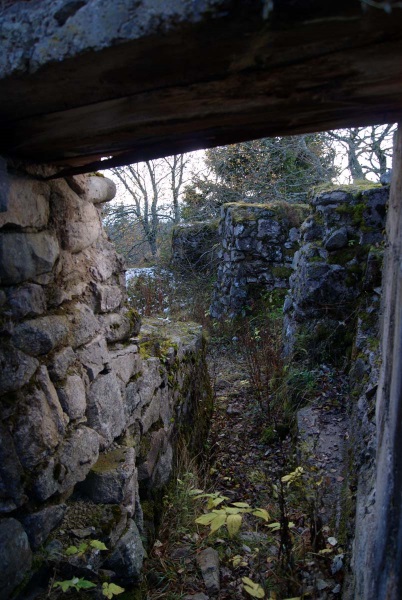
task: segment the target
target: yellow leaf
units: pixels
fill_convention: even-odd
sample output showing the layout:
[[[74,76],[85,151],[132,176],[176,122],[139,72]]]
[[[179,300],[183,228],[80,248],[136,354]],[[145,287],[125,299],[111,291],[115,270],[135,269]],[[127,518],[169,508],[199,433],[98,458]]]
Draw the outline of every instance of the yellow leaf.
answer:
[[[254,582],[250,579],[246,577],[242,578],[242,579],[244,586],[244,590],[250,595],[255,598],[256,598],[260,599],[265,597],[265,593],[263,589],[259,584]]]
[[[230,537],[234,537],[238,532],[241,526],[242,520],[242,516],[239,514],[231,514],[227,516],[227,526],[228,532]]]
[[[231,504],[234,506],[242,508],[249,508],[249,504],[244,502],[232,502]]]
[[[244,509],[232,507],[225,507],[225,510],[227,514],[235,515],[240,513],[244,512]]]
[[[273,530],[271,531],[278,531],[280,529],[280,525],[281,526],[279,522],[275,522],[275,523],[270,524],[267,526]]]
[[[203,525],[209,525],[216,517],[217,516],[213,513],[208,513],[202,515],[195,520],[195,524],[196,523]]]
[[[240,564],[241,565],[243,559],[242,558],[240,555],[237,555],[232,558],[233,567],[237,568]]]
[[[210,532],[212,533],[216,531],[222,526],[225,524],[226,520],[226,514],[217,514],[214,519],[211,523],[210,528]]]
[[[266,521],[270,520],[269,519],[269,515],[268,513],[265,509],[259,508],[258,508],[254,510],[252,514],[257,517],[261,518]]]

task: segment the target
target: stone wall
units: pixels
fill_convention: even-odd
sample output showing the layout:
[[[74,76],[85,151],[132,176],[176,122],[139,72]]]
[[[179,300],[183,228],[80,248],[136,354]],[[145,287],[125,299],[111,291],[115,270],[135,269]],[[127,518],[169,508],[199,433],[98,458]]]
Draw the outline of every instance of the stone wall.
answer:
[[[215,289],[211,306],[211,316],[219,319],[225,316],[233,317],[244,310],[248,302],[252,301],[263,291],[284,290],[288,288],[289,277],[292,273],[291,266],[294,254],[299,245],[299,226],[308,213],[308,205],[280,203],[262,205],[242,203],[223,204],[219,229],[221,240],[220,261]]]
[[[41,561],[32,555],[46,545],[49,562],[54,554],[61,578],[74,570],[87,569],[88,578],[97,581],[99,566],[112,571],[119,580],[131,583],[138,578],[143,556],[144,520],[140,497],[151,505],[171,474],[175,442],[181,431],[187,439],[195,418],[205,421],[211,404],[200,327],[186,323],[180,330],[151,321],[141,331],[138,314],[126,307],[123,263],[101,228],[100,207],[115,195],[115,185],[105,177],[85,176],[43,182],[44,168],[38,174],[18,173],[7,178],[7,210],[0,214],[0,432],[0,598],[9,598],[16,587],[28,580]],[[109,550],[67,558],[61,550],[80,539],[101,539]],[[153,516],[148,508],[146,520],[152,530]]]
[[[220,241],[218,233],[219,222],[215,220],[187,223],[176,225],[172,234],[172,263],[174,267],[184,273],[212,273],[216,271]]]
[[[318,193],[311,201],[312,213],[301,226],[302,245],[295,255],[292,263],[293,273],[290,278],[290,291],[284,306],[285,320],[284,335],[286,356],[291,356],[302,344],[309,351],[312,361],[340,358],[345,360],[347,348],[351,349],[356,331],[360,303],[368,299],[378,305],[381,293],[381,273],[386,207],[390,188],[368,184],[368,186],[348,186]]]
[[[380,324],[382,289],[382,270],[386,208],[390,187],[370,186],[348,186],[319,193],[312,201],[312,213],[301,227],[302,244],[293,261],[294,272],[290,279],[290,291],[285,303],[285,322],[284,329],[285,347],[288,360],[308,362],[310,367],[331,363],[349,371],[350,396],[344,414],[338,414],[332,430],[341,424],[342,439],[337,440],[337,469],[342,471],[341,484],[335,483],[334,490],[339,506],[338,528],[340,538],[348,535],[351,542],[351,571],[346,573],[343,598],[368,598],[366,571],[370,569],[367,551],[374,533],[375,519],[375,491],[377,434],[375,405],[381,364],[380,349]],[[320,413],[320,401],[313,408],[303,409]],[[324,422],[328,423],[329,411],[324,410]],[[317,440],[324,435],[320,429]],[[315,439],[315,453],[318,445]]]

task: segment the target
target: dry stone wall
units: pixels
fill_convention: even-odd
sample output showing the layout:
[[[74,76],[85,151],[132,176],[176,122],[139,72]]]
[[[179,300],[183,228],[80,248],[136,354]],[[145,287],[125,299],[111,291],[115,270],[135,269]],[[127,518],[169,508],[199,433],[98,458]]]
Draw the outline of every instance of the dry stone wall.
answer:
[[[220,245],[220,239],[218,231],[219,224],[218,220],[209,220],[209,221],[186,223],[176,225],[172,234],[172,263],[175,268],[184,273],[213,273],[216,269],[218,257],[218,249]]]
[[[368,184],[368,186],[348,186],[318,193],[311,201],[312,213],[301,226],[302,245],[295,255],[292,263],[293,273],[290,278],[290,292],[284,303],[285,322],[284,335],[286,356],[290,356],[302,345],[308,350],[313,361],[339,358],[344,360],[346,349],[351,347],[355,336],[360,304],[369,298],[372,303],[379,305],[381,290],[381,275],[385,219],[389,188]]]
[[[0,598],[9,598],[17,587],[32,575],[33,553],[45,544],[57,558],[59,571],[63,547],[87,536],[105,541],[109,551],[85,557],[94,566],[88,574],[96,579],[98,567],[104,566],[121,581],[133,582],[139,575],[144,554],[143,541],[146,533],[141,503],[152,503],[171,475],[175,441],[180,433],[189,439],[196,418],[205,424],[211,404],[200,327],[183,323],[179,330],[168,323],[150,322],[141,329],[138,314],[127,307],[123,264],[101,227],[100,207],[115,196],[115,185],[108,179],[96,176],[79,176],[65,180],[42,181],[36,174],[24,173],[7,177],[6,210],[0,213],[0,541]],[[86,568],[82,556],[66,560],[65,568]],[[38,175],[49,174],[43,168]]]
[[[294,272],[290,278],[290,290],[284,306],[285,317],[284,334],[286,353],[289,361],[309,361],[310,367],[333,363],[343,368],[350,368],[349,376],[350,396],[346,414],[338,415],[337,424],[343,440],[337,440],[337,469],[342,471],[342,484],[335,483],[334,490],[337,497],[334,509],[338,511],[338,538],[343,537],[342,544],[351,540],[351,571],[346,574],[343,598],[367,598],[367,573],[370,569],[367,551],[375,532],[376,462],[377,435],[376,424],[376,398],[381,364],[380,349],[380,324],[382,293],[382,266],[384,250],[384,232],[389,186],[348,186],[323,192],[312,199],[312,213],[301,227],[302,244],[293,261]],[[321,410],[318,403],[299,412],[299,419],[304,414]],[[321,430],[315,443],[315,453],[323,434]]]
[[[211,316],[220,319],[226,316],[232,317],[242,312],[248,303],[262,291],[284,290],[288,288],[289,277],[292,273],[291,266],[294,254],[299,245],[299,226],[308,213],[308,206],[296,204],[279,203],[263,205],[242,203],[223,204],[219,229],[221,248],[219,252],[220,263],[218,269],[217,280],[211,306]]]

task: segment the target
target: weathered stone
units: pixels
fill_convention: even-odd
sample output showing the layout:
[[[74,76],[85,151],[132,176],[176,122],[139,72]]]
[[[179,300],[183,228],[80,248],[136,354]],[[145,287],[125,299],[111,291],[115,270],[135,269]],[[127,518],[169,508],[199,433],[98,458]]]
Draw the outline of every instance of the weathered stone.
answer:
[[[69,347],[64,348],[53,356],[52,362],[48,366],[48,371],[51,379],[56,382],[65,379],[68,369],[73,365],[76,360],[76,356],[72,348],[68,346]]]
[[[138,468],[138,481],[149,480],[152,476],[158,460],[160,456],[167,447],[167,438],[166,433],[163,428],[162,428],[147,435],[145,446],[149,449],[144,457],[139,456],[140,462]]]
[[[135,419],[140,417],[142,408],[150,403],[154,397],[156,391],[162,383],[160,372],[160,360],[155,357],[151,357],[143,363],[142,376],[137,379],[128,385],[126,389],[126,412],[129,422],[132,423]],[[148,423],[153,419],[145,418]],[[160,397],[155,400],[160,403]]]
[[[78,175],[73,177],[67,177],[66,180],[71,189],[78,195],[95,204],[107,202],[113,199],[116,194],[116,184],[111,180],[102,176],[86,176]]]
[[[27,321],[18,325],[15,329],[12,339],[15,346],[20,349],[25,351],[29,354],[34,356],[46,354],[59,347],[62,343],[66,341],[69,330],[68,325],[68,321],[66,317],[57,315],[50,315]]]
[[[55,237],[47,232],[33,233],[17,233],[5,232],[0,234],[0,281],[6,285],[14,285],[29,280],[38,281],[41,275],[50,273],[56,261],[59,254],[59,246]]]
[[[34,317],[42,315],[46,310],[46,300],[44,291],[42,286],[34,284],[26,284],[21,286],[10,288],[7,292],[7,311],[13,318],[18,319],[25,317]]]
[[[100,454],[98,461],[92,468],[85,480],[80,486],[80,490],[94,502],[102,504],[133,504],[134,480],[136,474],[135,461],[135,452],[133,448],[126,448],[121,448]]]
[[[171,444],[168,441],[163,452],[160,456],[153,474],[152,477],[152,489],[159,489],[163,487],[168,483],[173,471],[173,449]]]
[[[23,471],[20,462],[16,453],[13,441],[11,435],[4,425],[0,420],[0,513],[5,513],[13,511],[27,500],[24,495],[23,482]]]
[[[87,398],[87,417],[89,426],[96,430],[103,438],[103,446],[106,447],[118,436],[122,433],[125,425],[125,418],[124,409],[120,385],[114,373],[109,373],[104,375],[99,375],[90,386]]]
[[[268,220],[266,219],[262,219],[258,221],[257,237],[260,238],[267,237],[272,241],[279,240],[282,233],[282,228],[279,222],[272,219]]]
[[[71,325],[71,344],[74,349],[87,343],[94,338],[97,333],[99,333],[101,326],[97,318],[94,314],[90,307],[84,304],[76,304],[73,311],[70,313],[69,318]]]
[[[186,595],[184,598],[184,600],[209,600],[209,596],[207,596],[203,593],[202,592],[192,595]]]
[[[33,491],[38,499],[44,501],[57,492],[62,493],[72,489],[76,483],[84,480],[93,464],[95,464],[99,455],[99,437],[97,433],[88,427],[81,425],[78,429],[74,430],[69,437],[64,440],[57,453],[50,460],[47,466],[39,472],[33,483]]]
[[[36,550],[45,543],[51,532],[59,525],[63,518],[66,510],[66,505],[60,504],[61,505],[50,506],[38,512],[34,513],[22,518],[22,523],[27,534],[31,548]]]
[[[36,387],[24,397],[24,402],[18,406],[18,412],[14,419],[13,432],[13,437],[18,456],[24,468],[31,469],[45,460],[53,453],[62,440],[65,430],[63,415],[56,391],[48,376],[46,367],[42,366],[38,372],[37,381],[40,387]]]
[[[117,309],[120,305],[123,299],[123,294],[121,289],[117,286],[106,285],[96,284],[95,289],[97,311],[101,313],[105,313],[110,312]]]
[[[86,192],[86,199],[94,203],[95,204],[107,202],[111,200],[115,197],[116,193],[116,184],[111,180],[105,177],[95,176],[97,177],[90,177],[86,178],[87,185]]]
[[[217,551],[209,547],[200,552],[197,556],[197,563],[201,571],[201,572],[207,592],[212,595],[218,594],[220,590],[219,573],[219,556]]]
[[[127,346],[120,349],[109,351],[110,361],[111,368],[122,381],[127,384],[133,375],[138,374],[141,368],[141,359],[138,352],[138,346],[134,345]]]
[[[77,355],[84,366],[87,372],[89,379],[92,381],[104,370],[109,361],[109,354],[105,339],[103,336],[97,336],[93,341],[77,350]]]
[[[127,531],[118,542],[112,554],[104,564],[105,567],[114,571],[118,579],[124,582],[136,581],[139,578],[145,553],[137,526],[134,521],[130,519]]]
[[[147,433],[152,426],[158,421],[161,416],[161,410],[162,396],[160,388],[156,388],[152,397],[149,403],[143,411],[140,417],[141,426],[143,434]]]
[[[106,339],[110,343],[114,343],[124,341],[130,337],[131,333],[131,325],[130,321],[128,317],[120,313],[112,313],[104,316],[102,320],[104,326]]]
[[[34,358],[23,353],[10,345],[2,344],[0,347],[0,395],[9,392],[17,391],[27,383],[28,383],[39,365],[39,362]]]
[[[70,419],[74,420],[82,418],[85,414],[86,408],[86,395],[84,382],[79,375],[69,375],[63,387],[57,389],[57,393],[62,407],[64,411],[69,417]]]
[[[0,213],[0,228],[6,225],[11,225],[26,228],[42,229],[47,225],[49,217],[49,188],[46,184],[33,180],[9,176],[9,185],[7,211]]]
[[[53,218],[58,223],[62,236],[62,248],[73,253],[80,252],[95,243],[101,233],[101,225],[100,218],[96,209],[93,204],[76,195],[66,183],[62,181],[53,190],[51,206]]]
[[[27,535],[20,522],[12,518],[6,518],[0,522],[0,600],[9,600],[13,591],[23,580],[26,574],[30,570],[32,563],[32,554]]]
[[[346,226],[339,229],[334,231],[333,231],[324,243],[325,248],[330,251],[340,249],[345,247],[348,243],[348,236]]]

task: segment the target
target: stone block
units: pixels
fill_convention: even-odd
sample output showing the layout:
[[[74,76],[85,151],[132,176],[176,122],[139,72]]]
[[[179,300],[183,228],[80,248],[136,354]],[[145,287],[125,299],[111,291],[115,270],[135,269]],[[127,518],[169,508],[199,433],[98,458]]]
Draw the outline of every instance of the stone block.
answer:
[[[31,548],[35,550],[39,549],[46,541],[52,531],[59,525],[63,518],[66,510],[66,504],[61,504],[59,505],[51,506],[47,507],[40,511],[29,515],[21,519],[21,521],[27,534]]]
[[[57,452],[50,460],[45,468],[40,471],[33,484],[33,491],[36,497],[42,501],[46,500],[54,494],[67,492],[73,488],[75,484],[84,480],[92,466],[96,463],[99,455],[99,436],[94,430],[88,427],[81,425],[78,429],[74,430],[69,437],[64,440]]]
[[[51,380],[55,382],[65,379],[68,369],[73,365],[77,358],[72,348],[69,346],[60,351],[54,355],[52,360],[48,366],[48,370]]]
[[[115,374],[112,372],[103,375],[99,375],[91,384],[87,397],[87,413],[88,425],[97,431],[103,439],[103,447],[108,447],[112,441],[122,433],[125,426],[125,417],[121,389],[119,382]]]
[[[144,360],[141,369],[141,377],[128,384],[126,391],[126,396],[125,400],[127,419],[130,424],[141,415],[140,409],[150,404],[155,395],[156,390],[161,386],[162,382],[160,371],[160,360],[156,357],[151,357],[148,359]]]
[[[20,319],[26,317],[36,317],[46,313],[46,302],[45,293],[43,287],[36,284],[28,284],[30,283],[16,287],[12,287],[7,290],[7,314],[8,314],[15,319]]]
[[[110,361],[111,368],[126,385],[132,377],[140,372],[141,368],[141,359],[138,352],[138,346],[132,344],[132,345],[118,349],[109,351]]]
[[[95,288],[96,306],[97,311],[101,313],[106,313],[118,309],[122,302],[123,298],[123,293],[121,289],[117,286],[105,285],[99,284],[95,284]]]
[[[103,504],[125,504],[127,500],[130,505],[134,500],[131,496],[134,490],[133,479],[136,478],[135,457],[135,452],[133,448],[124,447],[100,454],[98,461],[92,468],[85,480],[80,486],[80,491],[86,495],[89,499],[96,503]]]
[[[51,456],[62,440],[65,432],[65,425],[62,410],[54,387],[49,378],[46,367],[42,366],[39,370],[37,377],[38,386],[26,394],[23,400],[17,407],[13,425],[13,437],[16,450],[21,463],[24,468],[31,469],[47,459]]]
[[[105,315],[102,319],[103,327],[104,325],[105,336],[108,343],[114,343],[128,340],[131,334],[131,325],[130,321],[128,317],[120,313],[112,313]]]
[[[0,229],[6,225],[10,225],[25,228],[30,228],[41,229],[47,226],[49,216],[49,186],[44,183],[37,181],[15,177],[10,175],[8,179],[9,185],[7,203],[7,212],[0,212]]]
[[[44,355],[59,347],[66,341],[69,330],[67,317],[56,315],[50,315],[26,321],[16,326],[12,338],[13,344],[18,348],[25,351],[32,356]]]
[[[93,204],[85,200],[72,191],[65,181],[61,180],[56,183],[53,189],[51,207],[53,220],[61,233],[62,244],[62,248],[69,251],[74,254],[80,252],[94,244],[99,237],[102,229],[100,218],[97,210]]]
[[[96,204],[107,202],[113,199],[116,195],[116,184],[111,180],[106,177],[92,176],[86,178],[87,185],[86,188],[86,193],[85,195],[87,200]]]
[[[39,363],[36,359],[20,351],[8,344],[2,344],[0,347],[0,395],[9,392],[13,392],[18,390],[28,383],[38,367]]]
[[[340,249],[345,247],[348,243],[348,233],[346,226],[331,232],[329,236],[324,242],[325,248],[330,251]]]
[[[269,238],[269,243],[276,242],[280,240],[283,236],[282,228],[280,223],[273,219],[261,219],[258,221],[257,232],[257,238]]]
[[[75,349],[91,341],[101,330],[101,324],[98,319],[94,314],[90,307],[84,304],[76,304],[73,310],[68,316],[70,323],[71,332],[70,336],[71,340],[71,346]]]
[[[95,204],[107,202],[113,199],[116,194],[116,186],[114,182],[106,177],[100,176],[77,175],[72,177],[67,177],[66,180],[71,189],[78,195]]]
[[[130,518],[128,528],[117,544],[110,557],[104,564],[104,567],[110,569],[115,572],[118,579],[123,582],[127,581],[130,582],[138,580],[140,576],[143,561],[145,553],[139,531],[134,521]]]
[[[217,551],[210,547],[208,547],[201,551],[197,556],[197,563],[201,571],[205,586],[209,594],[214,595],[218,594],[220,590],[219,569],[219,556]]]
[[[32,554],[27,535],[20,522],[13,518],[6,518],[0,522],[0,600],[8,600],[11,596],[13,591],[23,580],[25,576],[30,569],[32,564]]]
[[[57,389],[57,393],[62,407],[64,411],[69,417],[72,420],[76,420],[81,418],[85,415],[86,407],[86,399],[85,386],[82,378],[78,375],[69,375],[63,387]]]
[[[30,280],[39,282],[40,276],[51,272],[59,255],[59,247],[57,239],[48,232],[30,233],[2,232],[0,235],[0,280],[3,285],[14,285]]]
[[[109,354],[105,338],[99,335],[94,340],[77,350],[77,356],[82,363],[86,370],[89,378],[92,381],[98,376],[100,372],[104,370],[109,361]]]
[[[21,465],[15,450],[14,444],[11,436],[4,424],[0,420],[0,514],[10,512],[22,505],[26,500],[23,487],[23,471]]]

